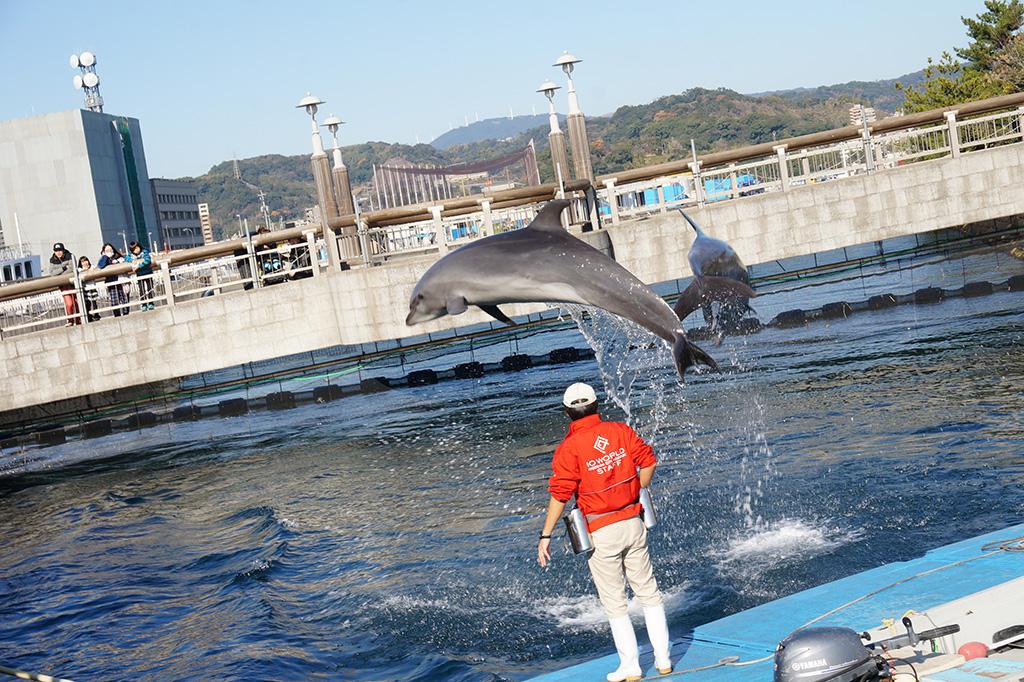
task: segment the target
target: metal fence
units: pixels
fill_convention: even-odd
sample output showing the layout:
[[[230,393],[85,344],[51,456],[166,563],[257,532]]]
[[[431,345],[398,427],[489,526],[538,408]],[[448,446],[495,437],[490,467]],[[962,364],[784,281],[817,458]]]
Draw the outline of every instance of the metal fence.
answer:
[[[618,184],[614,178],[603,179],[604,186],[599,192],[601,214],[613,223],[679,207],[705,204],[769,192],[787,191],[794,187],[896,168],[922,161],[950,157],[1024,141],[1024,106],[958,120],[955,112],[945,113],[945,120],[878,134],[865,134],[861,139],[845,140],[790,151],[782,140],[772,154],[723,165],[702,167],[700,162],[691,163],[689,171]]]

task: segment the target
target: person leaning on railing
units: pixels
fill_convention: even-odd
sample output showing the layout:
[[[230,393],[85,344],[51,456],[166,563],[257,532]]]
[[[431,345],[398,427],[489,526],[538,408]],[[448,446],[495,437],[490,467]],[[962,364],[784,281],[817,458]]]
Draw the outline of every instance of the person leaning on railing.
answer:
[[[74,264],[73,254],[66,250],[63,243],[58,242],[53,244],[53,253],[49,259],[48,276],[58,276],[71,273]],[[69,326],[81,324],[81,317],[78,310],[77,298],[74,285],[70,282],[60,286],[63,298],[67,320],[65,326]]]
[[[151,310],[155,307],[152,301],[153,297],[152,268],[152,258],[150,252],[137,241],[131,241],[129,245],[129,252],[124,259],[132,265],[133,270],[138,277],[138,283],[141,305],[140,310]]]
[[[107,289],[110,305],[113,309],[113,316],[117,317],[129,314],[129,296],[125,285],[119,282],[119,275],[111,275],[104,279]],[[102,249],[101,256],[98,262],[98,268],[103,269],[109,266],[125,262],[125,257],[111,243],[105,243]]]
[[[81,284],[83,297],[85,301],[86,313],[87,321],[92,322],[100,320],[100,315],[93,312],[98,306],[98,300],[99,296],[94,283],[83,283]],[[91,262],[87,256],[81,256],[78,260],[78,268],[80,273],[86,272],[92,269]]]

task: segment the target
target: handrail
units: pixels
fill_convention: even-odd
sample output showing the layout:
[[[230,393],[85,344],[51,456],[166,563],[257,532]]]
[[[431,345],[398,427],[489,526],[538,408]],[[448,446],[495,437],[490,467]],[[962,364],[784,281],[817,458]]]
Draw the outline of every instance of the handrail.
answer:
[[[784,147],[788,152],[836,142],[858,139],[863,135],[863,126],[853,125],[839,128],[697,156],[700,169],[743,161],[758,159],[773,154],[776,148]],[[889,132],[915,127],[926,124],[944,122],[946,112],[956,112],[959,117],[981,114],[1024,104],[1024,92],[990,98],[902,116],[892,116],[867,125],[870,134]],[[603,184],[608,181],[620,184],[643,181],[665,176],[691,172],[691,159],[671,161],[635,169],[598,176],[595,184]]]

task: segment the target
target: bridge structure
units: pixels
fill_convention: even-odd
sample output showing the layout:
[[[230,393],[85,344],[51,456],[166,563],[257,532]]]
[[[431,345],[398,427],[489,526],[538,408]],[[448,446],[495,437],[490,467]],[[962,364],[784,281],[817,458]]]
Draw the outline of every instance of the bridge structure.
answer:
[[[134,392],[199,373],[308,351],[378,342],[413,345],[496,325],[476,310],[411,328],[404,326],[409,294],[421,274],[444,253],[489,234],[526,226],[545,201],[562,196],[574,202],[567,227],[651,284],[690,276],[686,256],[694,234],[673,208],[683,208],[712,235],[727,240],[750,265],[951,227],[983,230],[1021,224],[1024,204],[1024,93],[763,144],[599,177],[593,185],[587,180],[543,185],[328,218],[323,225],[312,225],[174,252],[158,258],[152,275],[133,274],[127,265],[57,277],[40,278],[0,288],[0,359],[6,371],[0,398],[0,426],[44,415],[69,415],[97,405],[130,399]],[[109,304],[114,287],[148,294],[155,310],[124,313],[123,303]],[[547,306],[537,304],[509,306],[512,317],[538,316]]]

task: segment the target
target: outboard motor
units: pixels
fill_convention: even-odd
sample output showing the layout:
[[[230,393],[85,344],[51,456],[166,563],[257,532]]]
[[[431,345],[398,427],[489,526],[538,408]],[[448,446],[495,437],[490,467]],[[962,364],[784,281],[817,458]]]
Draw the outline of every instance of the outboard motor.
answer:
[[[908,633],[872,643],[867,633],[859,634],[851,629],[839,627],[820,627],[800,629],[791,634],[778,645],[774,661],[774,682],[874,682],[892,677],[888,662],[881,656],[880,652],[935,639],[959,632],[961,628],[956,624],[939,627],[916,634],[909,618],[905,617],[901,620]]]
[[[774,682],[865,682],[878,680],[888,675],[888,667],[884,660],[878,659],[866,648],[859,634],[852,629],[837,627],[818,627],[799,630],[789,636],[778,645],[774,661]]]

